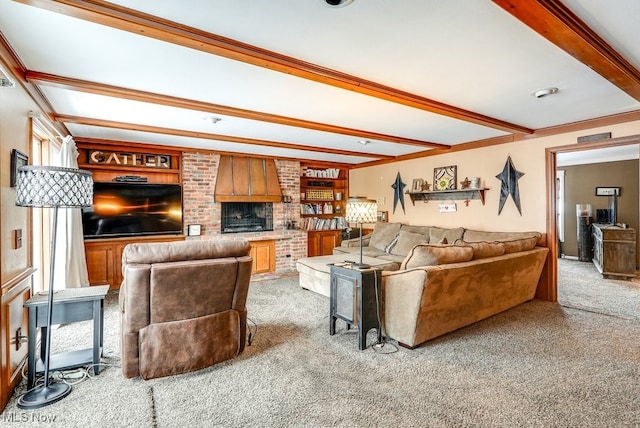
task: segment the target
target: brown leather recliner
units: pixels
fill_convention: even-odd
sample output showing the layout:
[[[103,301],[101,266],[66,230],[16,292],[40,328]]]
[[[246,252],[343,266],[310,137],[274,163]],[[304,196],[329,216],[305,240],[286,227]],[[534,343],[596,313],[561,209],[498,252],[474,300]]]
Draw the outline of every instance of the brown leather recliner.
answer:
[[[139,243],[126,245],[122,258],[123,282],[120,289],[119,300],[121,315],[121,362],[123,375],[128,378],[139,376],[148,379],[193,371],[236,357],[244,350],[246,335],[246,302],[251,275],[252,259],[249,255],[250,245],[247,241],[227,240],[185,241],[162,243]]]

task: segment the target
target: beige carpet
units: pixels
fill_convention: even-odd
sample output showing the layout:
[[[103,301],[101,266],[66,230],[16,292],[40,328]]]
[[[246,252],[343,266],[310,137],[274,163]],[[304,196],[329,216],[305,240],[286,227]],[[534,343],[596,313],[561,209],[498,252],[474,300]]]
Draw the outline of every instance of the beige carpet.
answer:
[[[296,276],[251,284],[248,308],[250,318],[259,325],[253,343],[239,358],[190,374],[148,381],[123,379],[118,368],[118,323],[115,292],[109,295],[106,314],[105,365],[100,376],[78,383],[67,398],[46,408],[28,412],[15,408],[16,396],[25,391],[23,382],[0,418],[0,426],[69,427],[384,427],[388,426],[425,427],[640,427],[640,322],[534,301],[430,342],[414,350],[399,349],[397,353],[379,354],[370,348],[359,352],[355,330],[347,331],[339,321],[336,336],[328,336],[328,298],[298,288]],[[57,350],[90,343],[91,327],[87,322],[60,327],[53,334]],[[22,424],[10,420],[27,420]]]
[[[640,320],[640,278],[637,277],[631,280],[607,278],[603,278],[596,268],[593,263],[561,258],[558,262],[558,302],[564,306],[626,318]]]

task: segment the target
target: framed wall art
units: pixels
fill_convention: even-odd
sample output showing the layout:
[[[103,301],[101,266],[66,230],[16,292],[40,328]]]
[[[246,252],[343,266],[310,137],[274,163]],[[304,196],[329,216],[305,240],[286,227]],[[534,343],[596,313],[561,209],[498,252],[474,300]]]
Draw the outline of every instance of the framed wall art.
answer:
[[[433,190],[435,191],[456,190],[457,170],[457,166],[447,166],[443,167],[434,168]]]
[[[22,166],[26,166],[28,163],[28,156],[21,152],[15,149],[12,149],[11,156],[10,182],[10,187],[15,187],[18,174],[18,168]]]
[[[424,180],[422,179],[413,179],[411,192],[413,193],[417,192],[421,192],[423,189],[424,184]]]

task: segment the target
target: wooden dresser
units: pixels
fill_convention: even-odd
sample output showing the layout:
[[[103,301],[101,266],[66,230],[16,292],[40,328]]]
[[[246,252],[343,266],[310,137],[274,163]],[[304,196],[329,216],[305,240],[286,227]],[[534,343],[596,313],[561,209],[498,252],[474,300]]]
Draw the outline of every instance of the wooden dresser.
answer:
[[[623,228],[608,224],[593,224],[594,255],[593,260],[596,267],[604,277],[611,276],[615,276],[629,278],[635,277],[636,267],[636,230],[631,228]]]

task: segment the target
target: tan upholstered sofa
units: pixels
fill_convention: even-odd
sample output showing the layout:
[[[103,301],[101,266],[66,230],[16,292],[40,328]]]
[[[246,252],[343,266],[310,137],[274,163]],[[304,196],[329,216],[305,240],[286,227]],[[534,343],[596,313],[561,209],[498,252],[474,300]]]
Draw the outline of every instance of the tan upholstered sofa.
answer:
[[[250,247],[247,241],[223,240],[217,241],[185,241],[165,243],[148,243],[130,244],[125,247],[122,258],[123,282],[120,289],[119,300],[121,315],[121,362],[123,375],[128,378],[139,376],[148,379],[197,370],[234,357],[244,350],[246,333],[246,302],[251,275],[252,259],[249,255]]]
[[[384,263],[382,278],[383,325],[385,334],[407,347],[414,347],[428,340],[471,324],[533,299],[548,253],[548,248],[540,246],[541,234],[537,232],[488,232],[457,228],[403,225],[399,223],[377,223],[372,234],[363,237],[363,251],[365,262]],[[357,260],[359,256],[359,238],[343,241],[341,246],[334,248],[334,256],[325,256],[318,264],[311,258],[299,260],[300,284],[304,289],[308,283],[318,284],[324,279],[327,296],[329,285],[328,263],[341,262],[348,259]]]

